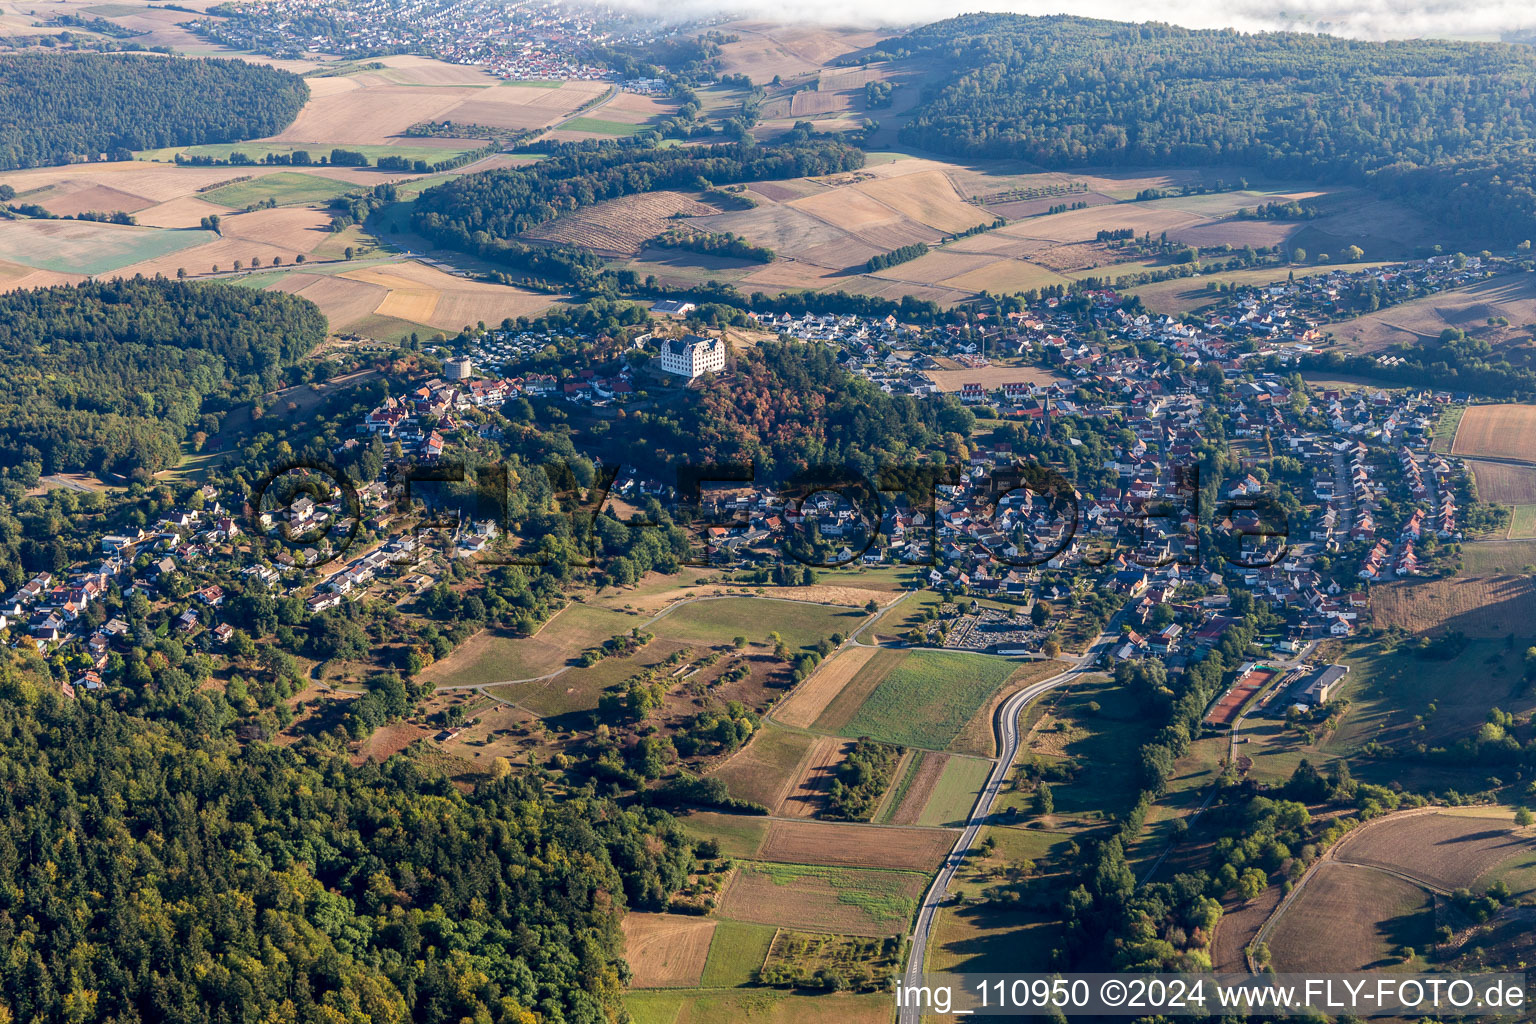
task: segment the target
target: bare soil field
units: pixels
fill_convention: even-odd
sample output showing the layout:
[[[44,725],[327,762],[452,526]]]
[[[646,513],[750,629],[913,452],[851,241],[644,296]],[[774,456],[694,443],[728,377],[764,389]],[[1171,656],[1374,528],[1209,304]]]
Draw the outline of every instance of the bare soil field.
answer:
[[[633,972],[633,987],[640,988],[694,987],[699,984],[717,922],[709,918],[661,913],[644,913],[632,911],[625,915],[621,925],[625,941],[625,957]]]
[[[888,280],[868,275],[857,275],[847,279],[839,285],[848,292],[898,300],[904,296],[933,301],[944,307],[972,298],[973,294],[958,289]]]
[[[753,209],[699,217],[691,222],[709,231],[736,233],[754,242],[771,248],[782,257],[807,258],[811,251],[848,240],[846,232],[796,209],[791,205],[773,204],[759,206]],[[839,268],[849,265],[850,261],[844,260],[831,265]],[[877,251],[870,248],[863,259]]]
[[[1446,328],[1457,328],[1496,343],[1518,332],[1521,325],[1536,321],[1536,283],[1528,273],[1492,278],[1465,288],[1429,296],[1334,325],[1332,329],[1351,351],[1367,352],[1378,351],[1397,343],[1420,344],[1435,343]],[[1487,318],[1503,316],[1512,326],[1508,329],[1488,326]]]
[[[876,649],[867,647],[847,647],[820,665],[812,676],[800,684],[786,701],[780,703],[773,715],[784,724],[800,728],[809,728],[843,688],[876,653]]]
[[[155,204],[151,200],[101,183],[66,181],[60,183],[58,188],[49,189],[47,196],[34,198],[33,201],[59,216],[71,216],[84,212],[111,212],[120,211],[135,213]]]
[[[1380,822],[1341,842],[1335,856],[1339,862],[1397,871],[1447,890],[1470,886],[1483,874],[1511,856],[1536,850],[1532,837],[1515,829],[1511,819],[1432,813],[1397,816]]]
[[[1484,501],[1508,504],[1536,504],[1536,467],[1528,467],[1504,463],[1467,460],[1476,480],[1479,498]]]
[[[810,214],[842,230],[856,232],[882,226],[907,223],[907,218],[895,210],[871,197],[849,188],[824,189],[789,201],[787,205]]]
[[[846,758],[851,742],[840,737],[818,737],[806,757],[801,760],[797,777],[774,813],[785,817],[810,818],[816,816],[821,810],[837,769]]]
[[[1460,631],[1471,637],[1501,637],[1514,633],[1525,633],[1536,618],[1536,583],[1524,575],[1472,576],[1409,583],[1392,583],[1375,588],[1372,593],[1372,613],[1377,627],[1399,626],[1414,634],[1435,634],[1451,630]]]
[[[1536,405],[1506,405],[1476,405],[1468,407],[1463,415],[1451,449],[1454,455],[1484,456],[1536,463]]]
[[[1189,211],[1158,206],[1149,202],[1116,206],[1112,208],[1101,207],[1070,211],[1034,218],[999,229],[998,234],[1023,239],[1036,239],[1059,243],[1093,239],[1099,230],[1132,229],[1138,236],[1150,232],[1155,236],[1165,231],[1172,233],[1180,228],[1205,222],[1205,218]]]
[[[872,936],[899,934],[904,930],[927,882],[927,874],[903,871],[789,865],[743,862],[727,886],[719,909],[722,916],[735,920],[776,925],[809,931]]]
[[[1225,905],[1211,944],[1212,968],[1219,973],[1246,973],[1248,969],[1244,953],[1279,902],[1282,892],[1278,886],[1270,886],[1257,898],[1249,902]]]
[[[792,95],[789,108],[789,115],[795,117],[805,117],[844,111],[853,109],[853,94],[846,92],[831,92],[816,90],[801,90]]]
[[[526,233],[525,237],[581,246],[609,256],[632,256],[638,253],[646,241],[669,228],[675,214],[710,218],[719,211],[682,192],[661,191],[609,200],[546,223]]]
[[[1425,950],[1433,943],[1434,916],[1431,898],[1425,891],[1408,882],[1376,870],[1327,861],[1316,868],[1305,889],[1274,926],[1268,943],[1276,969],[1285,972],[1321,971],[1344,972],[1368,970],[1399,961],[1395,951],[1404,946]]]
[[[766,840],[757,855],[758,859],[775,862],[924,871],[933,871],[954,845],[955,832],[936,829],[903,829],[852,823],[775,821],[771,824]]]
[[[795,261],[777,260],[742,278],[742,284],[749,286],[754,290],[781,289],[806,289],[813,290],[834,286],[846,276],[841,271],[813,264]]]

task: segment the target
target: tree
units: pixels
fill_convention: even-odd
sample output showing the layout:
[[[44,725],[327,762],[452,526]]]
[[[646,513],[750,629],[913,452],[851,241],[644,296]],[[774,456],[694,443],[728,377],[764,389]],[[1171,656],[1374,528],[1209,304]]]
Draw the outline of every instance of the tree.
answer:
[[[1297,264],[1301,264],[1307,262],[1308,252],[1303,248],[1297,247],[1292,250],[1291,255],[1291,261]]]
[[[1056,639],[1052,638],[1045,641],[1042,647],[1042,654],[1048,659],[1053,659],[1059,656],[1061,652],[1060,644]]]
[[[1522,806],[1516,810],[1514,821],[1517,826],[1523,828],[1531,826],[1533,822],[1536,818],[1528,808]]]
[[[510,761],[504,756],[498,756],[493,759],[491,767],[491,776],[494,781],[500,781],[506,778],[512,774],[512,767]]]
[[[1049,785],[1042,781],[1037,787],[1033,800],[1033,810],[1036,815],[1051,815],[1054,811],[1054,799]]]
[[[1247,902],[1257,898],[1267,887],[1268,883],[1267,877],[1263,871],[1257,868],[1249,867],[1240,874],[1237,883],[1237,891],[1241,899]]]
[[[353,246],[347,246],[344,251],[344,259],[349,261],[353,259],[355,251]]]
[[[1346,262],[1355,262],[1361,260],[1364,256],[1364,251],[1357,245],[1349,245],[1343,251],[1343,257]]]

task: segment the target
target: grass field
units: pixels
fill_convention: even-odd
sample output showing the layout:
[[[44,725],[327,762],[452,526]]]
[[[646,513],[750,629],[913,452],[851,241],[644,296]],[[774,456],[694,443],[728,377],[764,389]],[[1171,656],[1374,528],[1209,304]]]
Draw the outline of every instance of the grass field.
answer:
[[[1510,539],[1525,539],[1536,538],[1536,504],[1524,504],[1512,506],[1510,524],[1506,536]]]
[[[757,816],[724,814],[715,812],[693,812],[678,820],[687,835],[696,842],[705,839],[713,839],[719,844],[722,855],[730,857],[755,857],[765,838],[770,824],[765,818]]]
[[[347,183],[302,172],[279,172],[225,186],[199,196],[203,201],[236,208],[271,199],[280,205],[322,203],[357,188]]]
[[[449,656],[426,669],[422,676],[441,686],[475,685],[536,677],[558,670],[584,650],[614,635],[630,632],[641,620],[628,614],[574,602],[551,619],[532,637],[517,637],[486,630],[465,642]]]
[[[1356,971],[1385,967],[1402,960],[1395,953],[1404,946],[1424,951],[1433,943],[1434,919],[1433,903],[1425,890],[1383,872],[1341,864],[1323,863],[1296,901],[1287,909],[1268,936],[1274,966],[1281,971]]]
[[[808,647],[836,632],[848,633],[864,619],[862,610],[786,601],[772,601],[748,597],[699,600],[680,607],[655,622],[650,628],[656,635],[688,643],[729,644],[738,634],[757,644],[769,643],[769,633],[777,632],[792,650]]]
[[[758,970],[763,964],[777,931],[775,926],[728,920],[721,920],[716,926],[699,983],[703,988],[730,988],[743,987],[753,983]]]
[[[746,991],[639,991],[626,994],[624,1001],[636,1024],[740,1024],[746,1020],[754,1024],[888,1024],[891,1017],[891,997],[889,993],[813,995],[758,989]]]
[[[955,756],[948,760],[918,818],[918,825],[931,826],[958,827],[964,825],[992,768],[991,762],[974,758]]]
[[[1464,573],[1471,575],[1493,575],[1525,572],[1529,566],[1536,566],[1536,540],[1517,540],[1513,541],[1488,541],[1468,543],[1462,546],[1461,555]]]
[[[645,127],[641,125],[592,117],[577,117],[563,124],[562,128],[569,130],[580,131],[613,136],[625,136],[637,134]]]
[[[1468,407],[1463,415],[1451,449],[1454,454],[1476,457],[1483,456],[1511,459],[1536,463],[1536,405],[1495,404]]]
[[[1020,663],[991,656],[923,650],[909,651],[885,676],[839,732],[850,737],[866,736],[888,742],[942,750],[958,737],[975,714],[1020,667]]]
[[[723,917],[808,931],[875,936],[899,934],[907,928],[927,882],[927,875],[919,872],[777,864],[751,861],[741,863],[726,889],[719,911]]]
[[[121,268],[170,255],[216,240],[214,233],[200,230],[161,230],[84,221],[48,220],[0,220],[0,249],[7,261],[44,270],[73,274],[104,275]]]
[[[778,728],[765,722],[744,748],[712,774],[725,782],[732,796],[757,802],[771,809],[778,807],[799,775],[798,767],[816,740],[812,735]]]
[[[1431,451],[1449,453],[1466,407],[1462,405],[1448,405],[1441,411],[1432,434]]]
[[[1530,577],[1519,575],[1475,575],[1414,582],[1400,582],[1374,588],[1372,599],[1373,622],[1380,627],[1398,627],[1415,634],[1434,634],[1454,630],[1476,637],[1502,637],[1512,633],[1530,635],[1536,619],[1536,585]]]

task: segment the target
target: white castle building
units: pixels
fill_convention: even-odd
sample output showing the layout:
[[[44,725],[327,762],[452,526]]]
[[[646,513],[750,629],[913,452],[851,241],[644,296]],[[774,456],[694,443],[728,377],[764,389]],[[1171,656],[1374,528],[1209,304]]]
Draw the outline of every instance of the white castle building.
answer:
[[[693,335],[678,339],[664,339],[661,343],[660,359],[662,370],[692,380],[706,373],[719,373],[725,369],[725,346],[721,340]]]

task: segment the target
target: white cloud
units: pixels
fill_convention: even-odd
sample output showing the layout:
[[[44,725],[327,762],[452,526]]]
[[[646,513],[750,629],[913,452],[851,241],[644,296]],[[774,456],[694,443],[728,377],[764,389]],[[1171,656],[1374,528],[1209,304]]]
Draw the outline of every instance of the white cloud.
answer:
[[[1432,37],[1496,39],[1503,32],[1536,30],[1536,5],[1527,0],[1315,0],[1233,0],[990,0],[980,7],[923,0],[606,0],[605,7],[676,20],[744,16],[790,24],[803,23],[833,26],[894,27],[922,24],[977,10],[1043,15],[1064,13],[1126,21],[1162,21],[1194,28],[1233,28],[1245,31],[1276,30],[1317,31],[1361,39]]]

